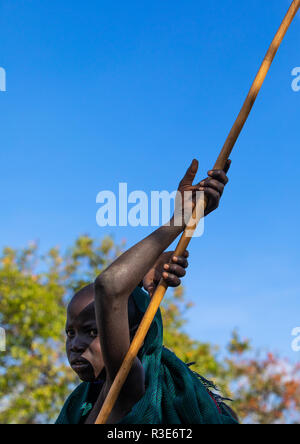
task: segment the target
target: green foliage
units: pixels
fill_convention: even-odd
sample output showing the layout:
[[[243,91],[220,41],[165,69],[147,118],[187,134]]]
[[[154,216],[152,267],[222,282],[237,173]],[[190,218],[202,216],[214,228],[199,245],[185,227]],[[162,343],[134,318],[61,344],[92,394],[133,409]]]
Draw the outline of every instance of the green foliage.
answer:
[[[234,400],[228,405],[236,411],[240,419],[245,423],[271,424],[284,423],[300,423],[300,365],[294,365],[270,353],[263,357],[258,351],[253,351],[250,342],[246,340],[241,340],[238,333],[234,331],[227,347],[227,354],[225,358],[221,358],[217,347],[191,339],[183,330],[185,323],[185,313],[192,305],[185,300],[183,288],[177,288],[172,295],[168,294],[163,304],[164,334],[164,344],[186,363],[196,362],[192,369],[213,382],[220,390],[222,395]]]
[[[54,420],[64,401],[77,381],[73,372],[66,363],[64,329],[67,301],[73,291],[94,280],[95,276],[115,258],[120,252],[111,238],[106,238],[98,245],[86,235],[78,238],[74,246],[62,257],[56,247],[47,254],[39,258],[37,245],[33,245],[19,252],[9,248],[4,249],[1,259],[0,272],[0,325],[6,330],[7,352],[0,354],[0,422],[24,424],[50,422]]]
[[[72,293],[94,279],[121,252],[123,245],[117,247],[111,238],[105,238],[99,244],[87,236],[81,236],[63,256],[57,248],[53,248],[43,256],[39,255],[37,245],[32,244],[26,249],[19,251],[8,248],[4,249],[0,261],[0,325],[5,328],[7,337],[7,352],[0,352],[0,423],[36,424],[53,422],[69,393],[78,381],[66,362],[64,346],[64,327],[67,303]],[[185,300],[183,288],[168,293],[162,307],[165,330],[164,337],[165,345],[171,349],[185,362],[196,362],[193,369],[217,384],[224,395],[234,399],[233,407],[244,421],[261,423],[298,422],[300,409],[300,381],[299,368],[270,354],[262,357],[256,352],[252,351],[248,340],[242,341],[238,334],[234,332],[225,357],[219,353],[217,347],[194,340],[184,331],[186,313],[192,306]]]

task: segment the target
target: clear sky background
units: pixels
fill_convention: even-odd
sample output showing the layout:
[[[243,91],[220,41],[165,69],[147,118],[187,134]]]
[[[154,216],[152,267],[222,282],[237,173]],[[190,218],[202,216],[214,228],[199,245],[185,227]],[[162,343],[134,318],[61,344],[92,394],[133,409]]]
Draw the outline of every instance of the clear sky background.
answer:
[[[0,204],[0,246],[24,247],[30,240],[39,240],[43,251],[56,244],[65,249],[79,234],[86,233],[99,238],[112,233],[117,242],[126,237],[128,246],[148,234],[150,228],[99,228],[96,224],[96,194],[102,190],[117,190],[118,182],[128,182],[129,191],[173,190],[194,156],[200,160],[199,181],[213,165],[262,59],[289,5],[290,0],[206,1],[186,0],[158,1],[0,0],[0,65],[7,71],[7,93],[0,92]],[[288,33],[234,153],[230,181],[219,210],[207,218],[204,237],[193,241],[190,248],[191,265],[185,281],[187,296],[196,303],[189,315],[188,331],[196,338],[223,346],[236,326],[244,337],[251,337],[256,346],[298,360],[300,355],[291,351],[291,330],[300,325],[299,179],[300,175],[299,132],[300,93],[293,92],[291,70],[300,65],[300,20],[298,16]]]

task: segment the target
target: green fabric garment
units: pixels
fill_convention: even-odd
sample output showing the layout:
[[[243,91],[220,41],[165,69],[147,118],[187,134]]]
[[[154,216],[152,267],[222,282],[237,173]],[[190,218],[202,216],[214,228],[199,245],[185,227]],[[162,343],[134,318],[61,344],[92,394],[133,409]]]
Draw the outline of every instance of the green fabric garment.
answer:
[[[149,331],[139,355],[145,371],[145,380],[146,390],[144,395],[127,416],[119,424],[237,424],[236,420],[231,416],[224,403],[218,402],[212,393],[206,387],[201,378],[195,373],[173,353],[162,345],[163,339],[163,325],[160,311],[158,311]],[[61,424],[79,424],[85,409],[90,385],[84,382],[74,391],[66,402],[56,423]],[[149,295],[138,287],[133,294],[134,299],[140,311],[144,314],[149,304]]]

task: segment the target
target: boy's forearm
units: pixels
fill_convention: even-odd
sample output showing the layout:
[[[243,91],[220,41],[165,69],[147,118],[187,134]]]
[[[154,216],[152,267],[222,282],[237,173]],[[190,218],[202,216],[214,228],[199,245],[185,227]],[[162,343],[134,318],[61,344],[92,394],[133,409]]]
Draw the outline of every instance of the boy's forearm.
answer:
[[[105,288],[105,294],[114,298],[124,297],[128,297],[141,281],[159,257],[169,246],[183,231],[183,227],[174,226],[173,218],[170,223],[161,227],[137,244],[123,254],[96,279],[96,289],[98,285]]]

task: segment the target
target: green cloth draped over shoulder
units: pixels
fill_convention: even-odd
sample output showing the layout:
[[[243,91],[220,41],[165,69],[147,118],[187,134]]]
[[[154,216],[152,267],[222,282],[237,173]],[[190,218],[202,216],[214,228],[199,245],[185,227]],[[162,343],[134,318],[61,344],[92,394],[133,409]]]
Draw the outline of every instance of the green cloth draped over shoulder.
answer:
[[[146,390],[144,395],[131,411],[119,424],[237,424],[224,403],[218,401],[205,385],[202,379],[174,354],[163,346],[163,327],[161,314],[158,310],[139,355],[145,371],[145,382]],[[89,383],[81,383],[70,396],[66,402],[55,424],[79,424],[85,407],[90,385]],[[141,312],[145,313],[150,301],[148,294],[138,287],[133,293],[135,303]]]

